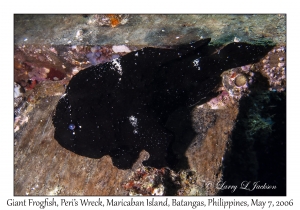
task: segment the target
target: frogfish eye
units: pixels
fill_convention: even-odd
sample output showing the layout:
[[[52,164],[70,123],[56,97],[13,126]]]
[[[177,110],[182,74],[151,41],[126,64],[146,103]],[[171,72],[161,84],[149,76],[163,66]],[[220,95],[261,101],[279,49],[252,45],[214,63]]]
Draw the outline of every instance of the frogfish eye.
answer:
[[[73,124],[71,124],[67,127],[71,130],[74,130],[75,129],[75,125]]]

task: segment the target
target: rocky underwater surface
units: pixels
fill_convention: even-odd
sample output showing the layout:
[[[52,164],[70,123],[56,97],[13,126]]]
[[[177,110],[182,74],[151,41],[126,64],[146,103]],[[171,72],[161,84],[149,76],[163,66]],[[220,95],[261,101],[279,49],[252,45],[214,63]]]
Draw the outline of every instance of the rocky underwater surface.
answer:
[[[15,137],[14,162],[15,168],[15,195],[211,195],[286,195],[286,52],[285,43],[278,44],[270,39],[259,38],[254,42],[244,42],[235,37],[232,41],[220,44],[212,39],[203,37],[199,39],[168,46],[144,47],[126,45],[35,45],[29,44],[15,45],[15,123],[14,127]],[[102,27],[126,29],[126,25],[130,23],[130,16],[104,16]],[[86,39],[84,30],[76,34],[77,39]],[[99,16],[89,15],[88,20],[100,21]],[[232,188],[246,184],[252,190]]]

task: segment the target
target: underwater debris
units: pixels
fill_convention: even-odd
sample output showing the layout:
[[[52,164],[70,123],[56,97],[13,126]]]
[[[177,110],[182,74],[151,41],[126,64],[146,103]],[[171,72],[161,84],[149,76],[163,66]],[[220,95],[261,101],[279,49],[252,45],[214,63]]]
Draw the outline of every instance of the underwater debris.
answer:
[[[164,177],[169,169],[166,168],[158,169],[150,167],[146,167],[142,166],[142,167],[137,169],[129,179],[127,182],[122,185],[125,190],[128,191],[128,195],[132,196],[133,195],[165,195],[164,178]]]
[[[14,83],[14,132],[17,132],[20,128],[22,126],[26,123],[28,122],[28,116],[23,114],[22,114],[26,109],[28,105],[28,104],[25,100],[24,94],[25,92],[24,88],[20,85],[15,82]]]
[[[263,130],[269,133],[272,132],[272,127],[273,123],[274,123],[270,117],[266,118],[261,117],[258,113],[253,113],[249,115],[248,125],[247,128],[247,132],[249,136],[253,136],[255,134],[260,130]]]
[[[14,83],[14,107],[16,108],[23,99],[22,97],[24,92],[25,92],[24,88],[22,88],[22,86],[15,82]]]
[[[234,97],[238,99],[248,91],[248,80],[247,76],[243,73],[240,72],[238,68],[223,72],[221,76],[222,76],[222,79],[223,87],[226,89],[230,96]]]
[[[60,81],[45,81],[41,83],[35,85],[38,87],[34,89],[28,89],[25,91],[23,87],[22,87],[16,83],[15,88],[15,96],[16,96],[14,100],[14,132],[18,131],[31,120],[31,119],[35,106],[39,104],[40,105],[42,100],[47,97],[61,95],[64,90],[63,86],[65,85],[66,81],[62,80]],[[19,89],[21,89],[21,93],[19,93]]]
[[[92,15],[89,17],[88,24],[97,24],[100,26],[110,26],[113,28],[119,25],[119,24],[123,25],[127,23],[128,21],[129,15],[117,14],[98,14],[96,15]]]
[[[205,195],[205,189],[200,187],[196,185],[196,181],[197,177],[196,172],[189,170],[182,170],[178,173],[168,168],[164,168],[158,169],[151,167],[146,167],[142,166],[133,172],[133,173],[127,181],[121,185],[127,191],[129,196],[168,196],[177,195],[181,196],[200,195]]]
[[[285,90],[286,86],[286,54],[286,50],[284,46],[279,46],[281,47],[276,47],[271,51],[262,59],[261,63],[258,67],[258,68],[262,75],[266,77],[268,80],[270,86],[269,90],[272,91],[276,91],[281,92]]]
[[[16,82],[26,89],[34,89],[36,85],[47,80],[58,81],[66,78],[70,78],[81,70],[86,68],[92,65],[96,65],[111,61],[130,52],[130,48],[124,45],[116,46],[83,46],[79,45],[49,46],[23,45],[21,46],[15,46],[14,59],[14,81]]]
[[[14,73],[15,81],[17,82],[22,86],[31,89],[33,88],[29,82],[29,80],[35,83],[38,83],[42,81],[49,80],[60,80],[64,78],[65,74],[62,67],[64,62],[57,56],[57,52],[54,46],[49,46],[21,45],[23,46],[15,46],[14,61],[15,65],[14,66],[15,75]]]
[[[225,71],[221,74],[222,79],[222,83],[218,89],[220,93],[219,95],[213,98],[209,101],[206,103],[199,106],[197,107],[202,108],[206,107],[210,109],[223,109],[239,100],[241,97],[250,93],[249,86],[253,79],[254,74],[251,70],[250,72],[250,66],[252,65],[248,65],[244,66],[235,68]]]

